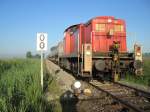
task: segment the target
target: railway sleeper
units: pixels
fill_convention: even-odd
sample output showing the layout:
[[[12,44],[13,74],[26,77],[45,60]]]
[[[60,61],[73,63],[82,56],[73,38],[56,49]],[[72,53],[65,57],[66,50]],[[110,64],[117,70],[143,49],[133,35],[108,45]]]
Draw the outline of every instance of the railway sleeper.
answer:
[[[121,94],[118,92],[110,92],[112,93],[108,93],[114,96],[118,96],[116,97],[120,96],[124,96],[128,95],[123,93]]]
[[[104,110],[110,112],[111,109],[111,112],[120,112],[125,109],[124,108],[122,105],[118,104],[114,104],[110,105],[106,105],[104,108],[106,109]]]
[[[150,103],[143,103],[141,104],[142,103],[138,104],[139,107],[144,110],[149,110],[150,112]]]
[[[126,92],[122,89],[115,88],[111,89],[105,89],[106,91],[111,92]]]
[[[124,94],[117,95],[116,97],[122,99],[130,96],[131,97],[135,97],[135,95],[131,94],[124,93]]]

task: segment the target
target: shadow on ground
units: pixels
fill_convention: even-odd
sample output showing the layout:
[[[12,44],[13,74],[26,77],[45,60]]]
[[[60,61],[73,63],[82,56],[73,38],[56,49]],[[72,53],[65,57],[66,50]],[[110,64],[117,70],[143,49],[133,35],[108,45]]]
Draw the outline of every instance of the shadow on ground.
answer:
[[[60,96],[60,101],[62,108],[62,112],[77,112],[76,104],[78,103],[78,98],[74,96],[72,92],[71,91],[67,91]]]

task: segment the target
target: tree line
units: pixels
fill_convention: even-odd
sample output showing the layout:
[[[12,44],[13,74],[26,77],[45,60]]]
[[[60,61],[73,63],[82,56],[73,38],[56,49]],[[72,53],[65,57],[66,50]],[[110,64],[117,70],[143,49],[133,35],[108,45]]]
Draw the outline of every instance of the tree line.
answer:
[[[150,52],[148,53],[144,53],[143,56],[150,56]]]
[[[31,51],[28,51],[26,54],[26,58],[35,58],[39,59],[41,57],[40,54],[37,54],[33,55]]]

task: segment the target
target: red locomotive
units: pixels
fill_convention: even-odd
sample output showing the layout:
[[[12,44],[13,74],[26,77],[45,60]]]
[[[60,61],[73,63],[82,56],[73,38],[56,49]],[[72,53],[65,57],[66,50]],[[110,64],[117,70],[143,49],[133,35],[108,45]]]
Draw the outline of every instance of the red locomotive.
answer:
[[[104,77],[108,77],[116,81],[121,75],[126,73],[128,71],[133,72],[136,74],[142,74],[142,53],[141,46],[140,46],[136,44],[134,48],[134,53],[128,53],[127,49],[126,38],[126,26],[125,21],[121,19],[117,19],[111,16],[100,16],[92,19],[87,22],[88,23],[83,24],[79,24],[73,25],[67,28],[64,32],[64,38],[62,42],[59,42],[59,44],[51,49],[51,53],[50,58],[51,60],[55,60],[60,66],[70,70],[75,74],[84,77],[88,77],[88,78],[100,76]]]

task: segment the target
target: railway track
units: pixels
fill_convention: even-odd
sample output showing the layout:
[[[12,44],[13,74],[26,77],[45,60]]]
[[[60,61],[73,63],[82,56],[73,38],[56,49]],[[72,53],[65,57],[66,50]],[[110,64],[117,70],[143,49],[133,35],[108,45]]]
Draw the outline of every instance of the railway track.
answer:
[[[121,112],[117,110],[121,110],[125,108],[125,111],[122,112],[126,112],[128,110],[132,112],[150,112],[150,93],[143,90],[138,89],[133,87],[116,82],[107,82],[103,83],[97,80],[93,80],[93,81],[87,83],[89,84],[98,90],[102,92],[100,93],[102,97],[98,97],[97,99],[98,100],[97,103],[99,105],[98,101],[99,102],[101,102],[100,105],[103,105],[99,108],[104,110],[97,110],[100,111],[106,112],[106,111],[110,112],[111,109],[111,112],[119,112]],[[85,101],[97,100],[93,98],[89,99],[79,98],[80,101]],[[101,94],[105,93],[108,95],[104,96]],[[113,98],[114,100],[109,100],[112,98],[107,97],[109,96]],[[115,104],[114,101],[115,100],[116,102],[120,102]],[[109,99],[108,102],[106,99],[108,98]],[[83,82],[85,82],[84,80]]]
[[[118,83],[110,82],[102,83],[96,80],[92,80],[94,81],[89,82],[89,84],[99,90],[104,92],[109,95],[117,101],[123,105],[127,108],[132,111],[139,112],[150,112],[150,93],[147,92],[142,90],[136,89],[136,88],[121,84],[122,83]]]

